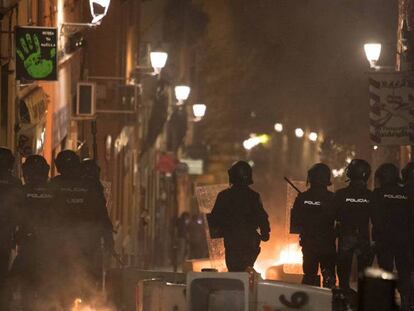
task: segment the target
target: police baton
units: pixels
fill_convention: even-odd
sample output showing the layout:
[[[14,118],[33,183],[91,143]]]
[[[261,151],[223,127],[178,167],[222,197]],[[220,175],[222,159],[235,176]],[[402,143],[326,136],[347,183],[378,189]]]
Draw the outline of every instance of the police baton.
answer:
[[[302,193],[293,183],[294,182],[290,181],[287,177],[284,177],[284,179],[292,188],[296,190],[299,194]]]

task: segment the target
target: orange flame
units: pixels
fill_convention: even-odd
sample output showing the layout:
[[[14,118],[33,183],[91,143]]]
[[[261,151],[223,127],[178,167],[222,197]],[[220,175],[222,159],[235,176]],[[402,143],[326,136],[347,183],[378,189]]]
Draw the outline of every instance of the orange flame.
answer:
[[[265,279],[266,277],[266,272],[269,267],[282,265],[288,267],[293,266],[301,266],[303,262],[303,257],[300,246],[296,243],[290,243],[283,248],[279,255],[279,258],[276,260],[272,259],[264,260],[259,260],[256,262],[254,267],[257,272],[261,274],[262,278]],[[285,272],[297,273],[297,268],[293,268],[291,269],[283,269],[286,270],[293,270]]]

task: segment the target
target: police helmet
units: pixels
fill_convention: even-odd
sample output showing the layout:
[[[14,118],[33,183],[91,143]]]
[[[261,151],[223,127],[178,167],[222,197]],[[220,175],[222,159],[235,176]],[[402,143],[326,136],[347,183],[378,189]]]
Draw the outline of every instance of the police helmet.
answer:
[[[319,184],[324,186],[328,186],[332,184],[331,181],[331,169],[326,164],[322,163],[317,163],[312,166],[308,171],[308,183],[313,184]]]
[[[406,165],[401,171],[402,178],[402,182],[405,184],[409,181],[414,180],[414,162],[410,162],[406,164]]]
[[[31,155],[27,157],[25,161],[22,165],[23,174],[26,181],[31,181],[35,180],[46,181],[48,178],[49,171],[50,167],[44,157],[39,155]]]
[[[346,175],[351,181],[354,180],[361,180],[366,182],[369,178],[371,173],[371,168],[370,164],[366,161],[362,159],[353,159],[349,164],[346,169]]]
[[[55,162],[57,169],[60,174],[64,174],[78,170],[80,165],[80,159],[79,157],[74,151],[70,150],[65,150],[60,152],[57,156],[55,160]]]
[[[397,166],[391,163],[385,163],[378,167],[378,168],[375,173],[375,179],[379,182],[380,186],[388,185],[391,184],[391,185],[396,184],[400,182],[399,170]]]
[[[99,179],[100,177],[100,168],[97,164],[95,160],[90,158],[86,158],[82,160],[81,164],[82,170],[82,174],[87,177],[95,179]]]
[[[229,179],[229,183],[235,185],[249,185],[253,184],[252,172],[252,168],[251,167],[247,162],[243,161],[236,161],[238,162],[234,163],[228,171]]]
[[[13,169],[13,166],[15,159],[10,149],[2,147],[0,147],[0,170],[12,171],[11,170]]]

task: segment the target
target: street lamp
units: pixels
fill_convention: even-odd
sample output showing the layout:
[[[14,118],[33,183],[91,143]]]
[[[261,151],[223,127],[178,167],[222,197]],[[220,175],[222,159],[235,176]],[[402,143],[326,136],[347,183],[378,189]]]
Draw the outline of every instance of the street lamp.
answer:
[[[207,106],[203,104],[194,104],[192,108],[193,108],[193,112],[195,119],[195,121],[200,121],[205,115]]]
[[[314,142],[317,141],[318,137],[318,134],[315,132],[311,132],[311,134],[310,132],[308,136],[309,140],[310,140]]]
[[[165,67],[168,56],[169,55],[165,52],[161,51],[154,51],[150,53],[150,57],[151,65],[154,69],[155,74],[160,74],[161,70]]]
[[[367,60],[369,61],[371,69],[372,68],[377,68],[376,64],[380,56],[381,50],[381,44],[377,43],[366,43],[368,44],[364,44],[364,49],[366,56]]]
[[[301,138],[304,136],[304,132],[301,128],[297,128],[296,127],[295,132],[296,137]]]
[[[279,133],[283,131],[283,124],[279,123],[276,123],[274,126],[275,131]]]
[[[93,18],[93,19],[91,22],[91,24],[99,24],[106,15],[108,11],[111,0],[89,0],[89,3],[91,14]],[[102,9],[103,7],[103,12],[96,12],[95,9],[95,5],[99,5]]]
[[[189,95],[191,90],[189,86],[183,85],[179,85],[175,87],[175,94],[176,98],[178,101],[178,105],[182,105],[184,102],[184,101],[188,99]]]
[[[260,144],[267,144],[270,139],[270,138],[268,135],[264,134],[257,136],[253,134],[251,134],[250,138],[243,141],[243,146],[245,150],[250,150]]]

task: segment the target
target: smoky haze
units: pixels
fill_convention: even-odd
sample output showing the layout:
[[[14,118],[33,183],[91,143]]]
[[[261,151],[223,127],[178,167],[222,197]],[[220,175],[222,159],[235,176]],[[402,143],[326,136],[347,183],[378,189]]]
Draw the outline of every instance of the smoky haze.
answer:
[[[229,166],[232,160],[247,156],[240,144],[251,133],[272,133],[274,123],[280,121],[288,131],[298,127],[321,132],[324,136],[352,147],[356,156],[367,158],[371,155],[368,127],[368,76],[369,66],[363,50],[363,44],[369,42],[381,42],[383,47],[379,65],[395,65],[395,59],[398,7],[397,1],[381,0],[361,1],[357,0],[341,1],[312,0],[289,1],[267,0],[230,0],[224,1],[200,0],[196,2],[207,16],[208,20],[205,33],[197,45],[197,71],[195,75],[200,99],[204,101],[209,110],[202,125],[204,137],[211,146],[211,154],[219,155],[224,168]],[[273,139],[269,147],[256,149],[248,155],[255,163],[255,188],[261,192],[273,226],[271,243],[265,243],[261,257],[273,256],[275,245],[282,241],[285,234],[286,200],[286,185],[282,179],[284,175],[304,181],[307,169],[321,158],[318,147],[300,146],[290,138],[283,143]],[[218,182],[225,182],[225,172]]]
[[[271,131],[275,121],[280,120],[289,126],[320,129],[340,140],[356,143],[363,153],[368,139],[368,87],[366,73],[369,67],[364,55],[363,44],[370,41],[382,42],[383,46],[380,64],[393,65],[395,61],[397,14],[397,2],[384,0],[352,1],[332,1],[318,0],[284,1],[266,0],[248,1],[244,0],[212,1],[202,1],[202,7],[209,20],[205,37],[201,41],[199,56],[199,85],[201,96],[208,106],[209,111],[205,123],[205,129],[212,144],[218,138],[238,143],[251,132]],[[237,131],[232,130],[235,125],[240,125]]]

